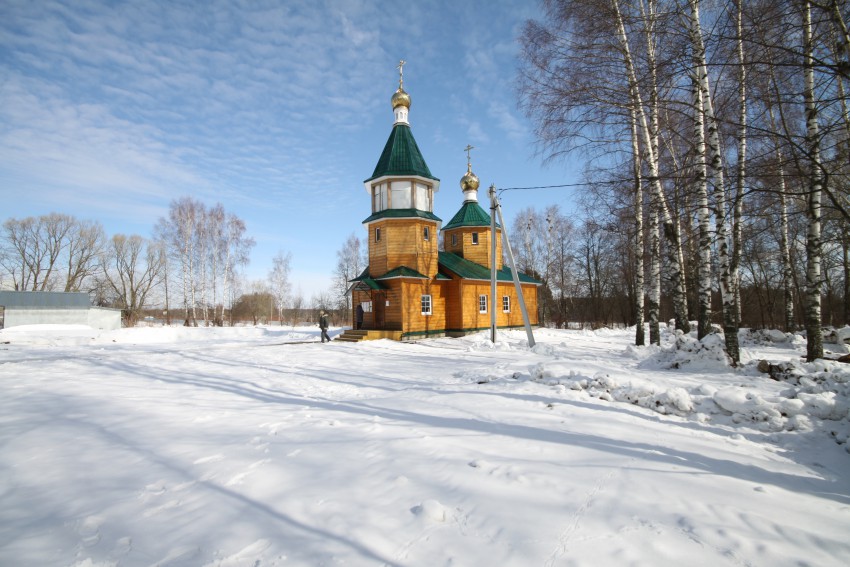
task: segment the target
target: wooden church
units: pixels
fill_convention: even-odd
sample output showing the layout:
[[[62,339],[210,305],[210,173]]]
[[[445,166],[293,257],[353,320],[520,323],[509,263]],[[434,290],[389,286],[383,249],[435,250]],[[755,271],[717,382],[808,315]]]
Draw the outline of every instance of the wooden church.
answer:
[[[444,227],[432,210],[441,181],[431,173],[413,136],[408,119],[412,99],[403,89],[403,61],[399,66],[399,87],[391,99],[395,122],[372,175],[364,183],[372,212],[363,222],[368,234],[368,266],[360,276],[351,281],[352,305],[362,307],[362,330],[357,331],[356,315],[352,315],[352,330],[339,338],[353,340],[383,338],[407,340],[431,336],[459,336],[490,328],[491,308],[497,311],[497,328],[523,327],[523,321],[511,270],[502,265],[502,240],[500,227],[492,234],[489,215],[478,203],[479,178],[472,172],[468,156],[467,172],[460,180],[463,199],[460,209]],[[531,325],[538,325],[538,281],[524,274],[518,274]],[[497,295],[491,299],[491,240],[496,237]],[[438,247],[438,238],[442,238],[443,246]]]

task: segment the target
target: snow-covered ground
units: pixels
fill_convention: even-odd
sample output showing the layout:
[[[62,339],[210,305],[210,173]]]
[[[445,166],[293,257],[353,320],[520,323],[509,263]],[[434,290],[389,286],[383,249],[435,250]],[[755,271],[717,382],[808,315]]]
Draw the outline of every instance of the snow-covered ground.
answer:
[[[230,329],[140,328],[101,333],[86,327],[24,328],[0,330],[0,566],[449,566],[661,565],[842,566],[850,564],[850,457],[847,450],[850,366],[834,362],[802,363],[803,341],[776,333],[743,334],[745,367],[734,371],[726,365],[716,336],[702,342],[665,333],[664,347],[630,347],[633,331],[534,331],[538,344],[529,350],[523,332],[503,333],[495,347],[483,335],[406,344],[387,341],[319,344],[318,329],[242,328]],[[770,362],[775,379],[755,369],[762,358]]]

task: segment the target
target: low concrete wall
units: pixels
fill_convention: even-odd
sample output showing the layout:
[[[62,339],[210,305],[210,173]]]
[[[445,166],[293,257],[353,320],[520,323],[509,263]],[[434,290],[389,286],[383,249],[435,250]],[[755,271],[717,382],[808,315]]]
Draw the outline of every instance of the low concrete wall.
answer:
[[[85,309],[77,308],[67,308],[63,309],[51,308],[39,308],[33,307],[21,308],[7,307],[5,313],[4,328],[25,325],[52,324],[61,325],[87,325],[99,330],[113,330],[121,328],[121,310],[93,307]]]
[[[88,325],[94,328],[104,330],[113,330],[120,329],[122,325],[121,316],[121,310],[115,309],[96,307],[90,307],[88,310]]]

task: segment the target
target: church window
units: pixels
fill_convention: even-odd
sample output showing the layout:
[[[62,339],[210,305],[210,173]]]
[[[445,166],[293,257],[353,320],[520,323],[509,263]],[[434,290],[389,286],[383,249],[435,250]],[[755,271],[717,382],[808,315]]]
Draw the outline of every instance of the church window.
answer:
[[[407,209],[412,208],[411,181],[394,181],[389,185],[391,186],[390,197],[390,207],[393,209]]]
[[[387,186],[386,182],[373,186],[373,212],[379,212],[387,209],[388,201]]]
[[[430,227],[425,226],[423,230],[423,238],[426,242],[430,240]]]
[[[432,299],[431,295],[421,295],[421,315],[432,315]]]
[[[454,234],[454,232],[451,236],[451,245],[453,246],[457,246],[457,234]]]
[[[416,209],[431,212],[432,210],[430,195],[430,187],[422,183],[416,183],[415,186],[415,196],[414,194],[415,201],[414,205]]]
[[[381,240],[381,229],[380,227],[376,227],[375,232],[375,241],[378,242]]]
[[[479,312],[482,313],[487,313],[487,295],[481,294],[483,295],[479,295]]]
[[[502,305],[504,314],[505,313],[510,313],[511,309],[510,308],[510,297],[508,296],[504,296],[503,295],[502,300],[503,305]]]
[[[472,235],[472,244],[474,245],[478,245],[479,243],[479,235],[477,232],[473,232]]]

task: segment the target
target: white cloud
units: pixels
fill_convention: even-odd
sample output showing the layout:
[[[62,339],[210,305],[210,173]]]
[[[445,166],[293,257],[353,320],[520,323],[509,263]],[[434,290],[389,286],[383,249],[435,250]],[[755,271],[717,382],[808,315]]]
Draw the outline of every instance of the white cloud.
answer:
[[[470,140],[475,143],[485,143],[489,142],[489,138],[482,128],[479,122],[475,121],[469,123],[467,129],[467,134]]]
[[[219,200],[252,214],[275,216],[274,226],[296,226],[318,210],[345,218],[362,209],[362,180],[369,175],[391,124],[388,100],[396,80],[395,64],[400,57],[409,61],[404,83],[419,100],[416,109],[444,105],[429,125],[417,110],[417,127],[439,146],[458,146],[447,163],[463,162],[461,147],[520,135],[523,126],[509,110],[503,75],[513,39],[490,27],[486,19],[509,8],[509,1],[485,6],[445,1],[387,6],[370,0],[321,0],[300,3],[247,0],[210,0],[202,5],[165,1],[115,3],[98,0],[52,1],[9,0],[0,23],[0,73],[6,81],[0,85],[0,191],[10,192],[10,183],[38,189],[39,198],[133,211],[161,211],[171,199],[187,193],[211,203]],[[358,212],[351,218],[354,228],[362,218]]]
[[[490,101],[487,111],[488,113],[511,140],[520,141],[524,139],[527,133],[527,129],[514,113],[509,109],[505,103],[497,100]]]

